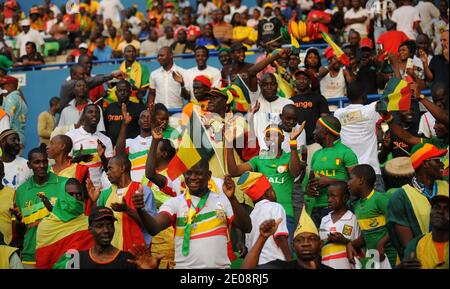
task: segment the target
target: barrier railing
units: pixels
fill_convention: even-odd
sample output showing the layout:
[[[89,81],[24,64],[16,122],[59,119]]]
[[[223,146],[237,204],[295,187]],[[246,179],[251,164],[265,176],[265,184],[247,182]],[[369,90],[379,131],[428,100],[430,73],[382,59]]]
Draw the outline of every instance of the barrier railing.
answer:
[[[339,108],[343,108],[344,104],[348,103],[348,98],[346,97],[340,97],[338,98],[328,99],[328,104],[333,105],[338,105]],[[380,98],[381,94],[369,94],[368,97],[368,101],[372,102],[377,100]],[[168,109],[170,115],[171,114],[180,113],[182,110],[182,108],[171,108],[173,109]],[[427,90],[422,90],[422,94],[426,96],[431,96],[431,90],[429,89],[425,89]]]
[[[34,71],[39,69],[48,68],[54,68],[52,67],[62,68],[76,64],[76,62],[68,62],[64,63],[60,63],[48,64],[32,66],[11,68],[6,70],[14,72],[21,71]],[[93,63],[94,65],[107,64],[121,64],[124,60],[124,58],[116,58],[112,59],[103,61],[94,60]],[[301,49],[307,49],[311,47],[315,47],[321,49],[327,48],[327,44],[320,44],[301,44]],[[180,54],[174,55],[174,59],[190,59],[194,58],[193,52],[188,54]],[[158,57],[155,54],[154,56],[142,57],[135,58],[139,61],[144,61],[144,62],[148,61],[157,60]],[[215,57],[219,55],[219,51],[213,50],[209,52],[210,57]],[[262,53],[263,51],[259,49],[250,49],[249,52]],[[286,45],[287,48],[292,45]]]

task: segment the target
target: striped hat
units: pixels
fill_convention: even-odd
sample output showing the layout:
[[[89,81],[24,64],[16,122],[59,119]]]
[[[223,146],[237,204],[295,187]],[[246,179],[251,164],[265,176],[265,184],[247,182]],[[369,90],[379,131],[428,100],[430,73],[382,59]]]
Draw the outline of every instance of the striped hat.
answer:
[[[421,166],[424,161],[435,157],[440,157],[446,154],[448,149],[440,150],[438,148],[431,144],[427,143],[419,143],[412,148],[411,152],[411,156],[410,156],[413,168],[416,169]]]
[[[238,187],[254,201],[259,200],[271,186],[270,182],[268,180],[265,175],[257,172],[245,172],[239,179],[237,183]]]

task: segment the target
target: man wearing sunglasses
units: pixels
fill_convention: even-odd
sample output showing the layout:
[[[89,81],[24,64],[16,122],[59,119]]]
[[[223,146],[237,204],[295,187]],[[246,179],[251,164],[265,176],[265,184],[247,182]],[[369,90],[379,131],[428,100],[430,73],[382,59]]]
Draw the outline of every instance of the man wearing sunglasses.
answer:
[[[449,196],[449,191],[448,182],[443,180],[442,172],[443,166],[441,159],[447,152],[447,149],[439,149],[434,145],[427,143],[419,143],[412,148],[410,157],[415,174],[410,184],[405,185],[393,193],[388,205],[387,214],[387,225],[392,243],[397,250],[401,259],[408,256],[403,256],[403,252],[413,239],[429,232],[430,228],[430,215],[432,200],[437,196]]]

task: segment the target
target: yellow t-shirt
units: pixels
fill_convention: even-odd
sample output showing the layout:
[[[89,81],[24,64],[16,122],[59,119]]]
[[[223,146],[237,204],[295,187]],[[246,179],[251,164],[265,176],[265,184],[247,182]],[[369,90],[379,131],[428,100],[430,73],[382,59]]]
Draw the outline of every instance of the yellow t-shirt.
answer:
[[[11,218],[12,216],[9,210],[11,208],[13,208],[14,197],[15,191],[11,188],[5,185],[4,188],[0,190],[0,231],[3,235],[5,244],[9,244],[12,239],[12,222]]]
[[[233,28],[232,38],[233,40],[237,40],[248,37],[248,39],[253,41],[256,42],[257,38],[257,32],[254,28],[246,26],[238,26]],[[243,43],[248,49],[251,49],[252,46],[247,44]]]

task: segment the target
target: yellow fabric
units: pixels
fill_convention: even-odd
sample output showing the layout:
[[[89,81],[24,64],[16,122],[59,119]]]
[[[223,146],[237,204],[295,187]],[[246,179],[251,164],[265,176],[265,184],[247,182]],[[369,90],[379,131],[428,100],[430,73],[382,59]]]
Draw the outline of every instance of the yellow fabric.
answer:
[[[114,211],[114,215],[117,220],[114,224],[115,228],[115,233],[111,243],[112,245],[120,250],[123,250],[123,235],[122,231],[123,223],[122,225],[123,219],[123,213]],[[117,191],[117,187],[116,185],[112,185],[112,190],[109,196],[105,205],[107,207],[111,208],[111,204],[114,203],[121,203],[123,199],[119,199],[119,198],[116,193]],[[129,186],[124,189],[125,194],[129,190]],[[123,194],[122,198],[126,196],[124,195]]]
[[[83,214],[80,215],[76,218],[68,222],[63,222],[57,217],[53,214],[50,214],[48,217],[43,219],[39,225],[36,234],[36,248],[44,247],[52,244],[70,235],[79,231],[88,229],[88,217]]]
[[[428,233],[429,229],[430,218],[431,206],[427,198],[421,193],[413,187],[408,184],[402,187],[405,191],[407,195],[412,207],[420,228],[423,234]],[[449,191],[448,184],[446,181],[436,180],[437,188],[437,195],[442,195],[449,196]]]
[[[385,216],[380,216],[378,217],[371,218],[365,219],[359,219],[358,222],[359,225],[362,230],[371,230],[376,228],[381,227],[386,225],[386,220]]]
[[[25,225],[31,224],[49,215],[49,212],[46,207],[45,207],[28,216],[23,218],[22,221]],[[52,201],[51,199],[50,201]]]
[[[422,265],[422,269],[449,269],[449,245],[446,241],[444,257],[445,255],[445,258],[443,265],[441,260],[439,260],[438,254],[432,239],[432,232],[428,233],[418,241],[416,249],[416,257],[420,260]],[[439,267],[438,264],[442,264]]]
[[[169,227],[156,235],[152,238],[151,247],[151,252],[152,256],[162,255],[164,256],[160,262],[159,269],[172,269],[175,267],[174,254],[175,253],[174,246],[174,231],[173,227]]]
[[[239,40],[245,38],[247,38],[252,41],[256,42],[257,38],[257,32],[254,28],[246,26],[236,26],[238,27],[234,27],[232,31],[232,39],[235,40]],[[242,44],[249,49],[251,49],[252,46],[244,43]]]
[[[341,244],[331,243],[327,243],[329,244],[324,245],[321,250],[321,254],[322,258],[329,257],[327,256],[333,255],[344,252],[346,252],[346,246]]]
[[[77,164],[75,163],[76,164],[72,164],[68,167],[62,170],[57,174],[53,171],[53,167],[50,168],[50,171],[61,177],[70,178],[75,178],[76,174],[76,172]]]
[[[227,221],[228,220],[215,217],[209,220],[198,222],[196,227],[191,229],[191,236],[201,234],[217,229],[221,227],[226,227],[227,225]],[[183,237],[184,235],[184,228],[186,227],[178,227],[177,225],[176,232],[176,236]],[[189,219],[187,223],[190,223]],[[188,216],[188,220],[189,218],[191,216]]]
[[[294,235],[294,239],[298,234],[303,233],[310,233],[315,234],[319,236],[318,230],[313,221],[306,211],[306,210],[305,206],[303,206],[299,221],[296,229]]]
[[[5,187],[0,191],[0,231],[3,235],[5,244],[9,244],[12,239],[12,219],[11,221],[12,216],[9,210],[11,208],[13,208],[14,198],[15,191],[11,188],[7,186],[3,186]]]
[[[18,248],[10,247],[11,246],[0,245],[0,269],[10,269],[9,259],[14,252],[18,250]]]
[[[245,182],[239,185],[238,186],[239,189],[245,192],[248,188],[252,187],[263,175],[262,173],[256,172],[249,172],[248,178],[245,181]]]
[[[45,111],[38,115],[38,130],[39,142],[42,143],[49,144],[50,136],[56,125],[56,121],[55,116],[51,115],[49,112]]]
[[[141,87],[142,75],[142,68],[140,64],[136,61],[131,65],[131,68],[128,75],[126,66],[126,61],[123,61],[119,69],[121,71],[125,73],[127,73],[127,76],[128,78],[133,80],[134,81],[134,85],[138,88],[143,88]],[[142,86],[145,87],[149,85],[149,84]]]

